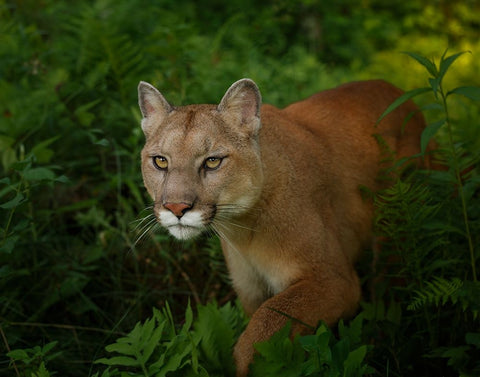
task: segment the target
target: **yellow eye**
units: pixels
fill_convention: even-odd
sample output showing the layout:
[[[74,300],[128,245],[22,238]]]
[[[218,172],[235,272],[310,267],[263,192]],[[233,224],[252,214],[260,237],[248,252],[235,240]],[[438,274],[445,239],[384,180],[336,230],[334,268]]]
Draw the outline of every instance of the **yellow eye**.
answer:
[[[166,158],[162,156],[154,156],[153,159],[153,163],[156,168],[160,170],[166,170],[168,167],[168,162]]]
[[[212,157],[210,157],[206,159],[204,163],[204,168],[209,170],[213,170],[217,169],[220,165],[222,161],[222,158]]]

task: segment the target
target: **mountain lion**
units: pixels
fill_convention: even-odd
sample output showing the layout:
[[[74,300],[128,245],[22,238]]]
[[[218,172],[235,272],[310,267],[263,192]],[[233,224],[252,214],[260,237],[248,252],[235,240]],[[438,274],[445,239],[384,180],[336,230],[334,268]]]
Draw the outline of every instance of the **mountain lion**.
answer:
[[[238,376],[245,376],[254,354],[253,344],[268,338],[293,317],[292,333],[307,333],[321,320],[331,325],[341,318],[354,314],[360,298],[360,284],[353,265],[363,249],[371,247],[373,204],[360,193],[363,186],[375,191],[384,186],[377,178],[383,156],[377,139],[379,135],[397,159],[418,154],[424,119],[413,103],[409,101],[375,125],[381,114],[403,92],[384,81],[355,82],[315,94],[309,98],[280,109],[270,105],[261,105],[261,96],[256,84],[247,78],[234,83],[227,91],[218,105],[191,105],[179,107],[172,106],[157,89],[145,82],[139,83],[139,103],[143,117],[141,125],[147,139],[142,152],[142,170],[145,186],[154,201],[154,212],[158,222],[175,237],[182,240],[194,237],[209,229],[220,237],[225,258],[236,292],[251,320],[235,346],[234,353]]]

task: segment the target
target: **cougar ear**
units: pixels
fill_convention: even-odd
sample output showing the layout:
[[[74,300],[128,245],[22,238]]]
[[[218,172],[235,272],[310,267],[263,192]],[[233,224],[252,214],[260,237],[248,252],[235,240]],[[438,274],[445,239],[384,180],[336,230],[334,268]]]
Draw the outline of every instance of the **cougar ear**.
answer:
[[[229,122],[234,122],[237,126],[241,126],[245,127],[254,134],[258,132],[261,126],[260,118],[261,96],[260,92],[254,81],[244,78],[232,84],[230,88],[226,92],[217,108],[217,110],[225,116]]]
[[[142,128],[145,133],[148,133],[148,130],[152,123],[152,122],[147,121],[154,117],[156,125],[163,120],[173,109],[173,108],[163,96],[155,87],[148,83],[141,81],[138,86],[138,94],[139,106],[143,115],[142,124]]]

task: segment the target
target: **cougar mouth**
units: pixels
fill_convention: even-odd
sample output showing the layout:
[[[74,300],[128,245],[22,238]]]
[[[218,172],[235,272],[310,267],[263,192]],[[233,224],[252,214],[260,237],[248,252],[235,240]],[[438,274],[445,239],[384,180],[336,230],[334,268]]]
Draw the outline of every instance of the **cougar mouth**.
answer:
[[[204,228],[195,227],[187,225],[177,224],[179,225],[175,225],[169,226],[167,228],[171,235],[180,240],[187,240],[195,237],[199,235],[203,232]]]
[[[193,238],[201,234],[206,228],[202,214],[198,211],[189,211],[179,218],[169,211],[164,209],[159,211],[158,219],[161,225],[165,228],[176,238],[181,240],[185,240]]]

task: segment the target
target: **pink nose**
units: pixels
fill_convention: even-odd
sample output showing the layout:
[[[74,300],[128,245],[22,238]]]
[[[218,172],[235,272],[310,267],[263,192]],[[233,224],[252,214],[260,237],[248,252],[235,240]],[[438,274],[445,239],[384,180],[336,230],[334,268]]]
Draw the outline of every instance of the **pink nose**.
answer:
[[[176,217],[181,218],[188,210],[192,208],[192,205],[187,203],[168,203],[164,204],[164,207],[173,213]]]

